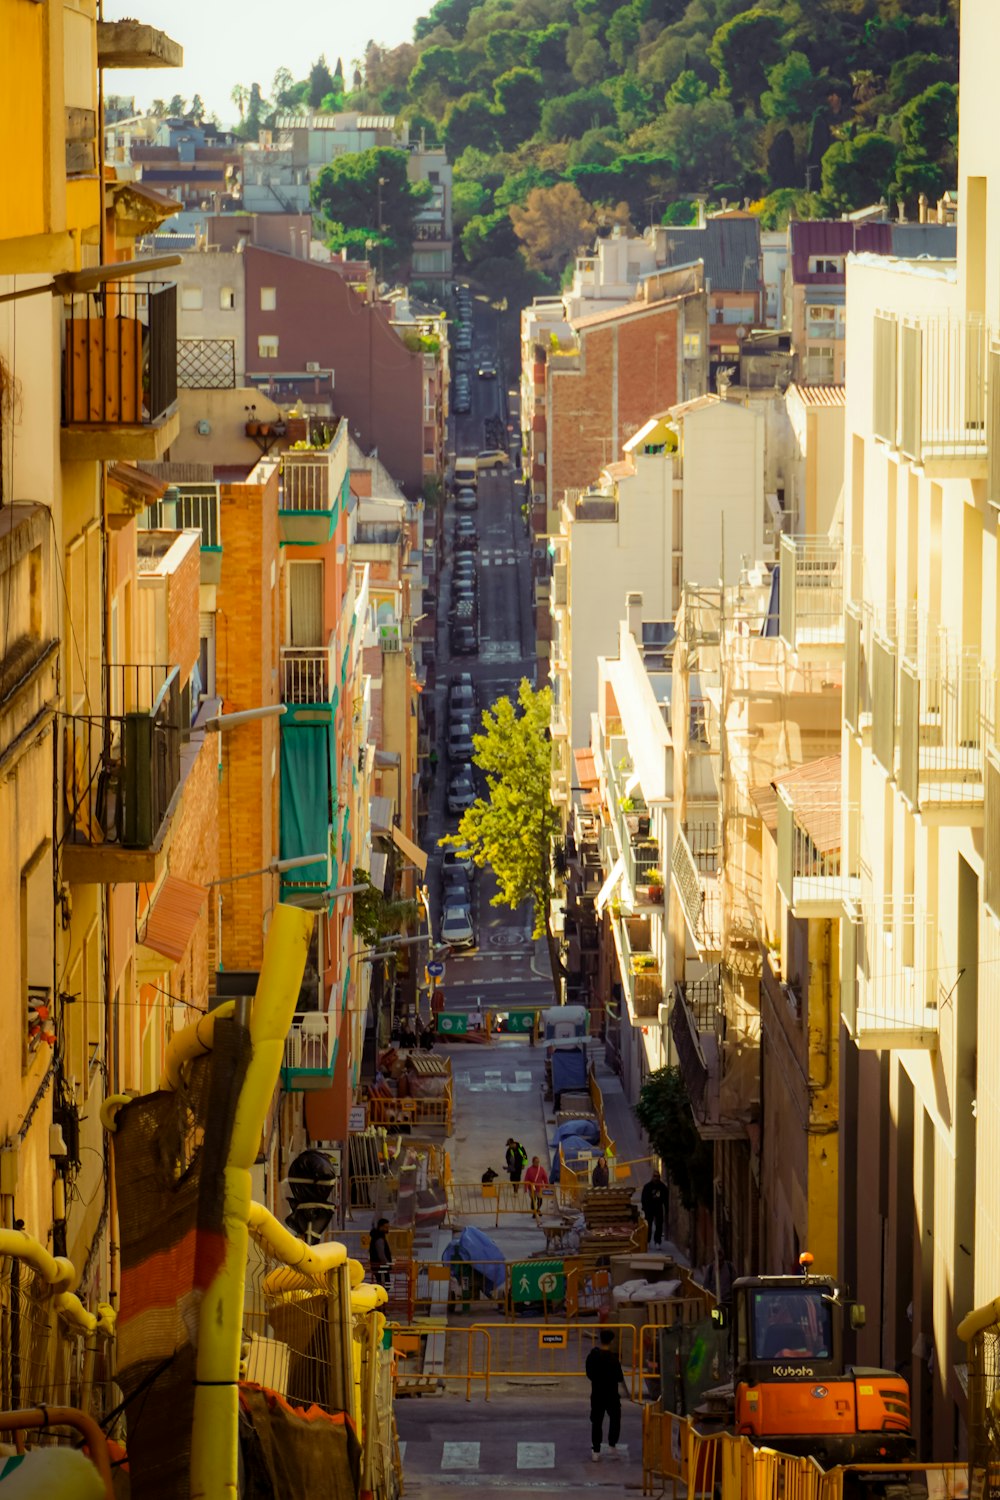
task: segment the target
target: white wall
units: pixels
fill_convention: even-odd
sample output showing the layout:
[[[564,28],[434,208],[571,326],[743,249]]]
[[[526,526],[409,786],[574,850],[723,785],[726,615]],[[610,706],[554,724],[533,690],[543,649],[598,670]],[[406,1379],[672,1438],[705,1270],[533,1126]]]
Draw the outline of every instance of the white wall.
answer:
[[[724,568],[725,584],[736,584],[744,558],[753,561],[760,556],[763,536],[764,421],[757,409],[722,401],[689,411],[683,416],[682,435],[683,475],[683,581],[709,586],[717,584]]]

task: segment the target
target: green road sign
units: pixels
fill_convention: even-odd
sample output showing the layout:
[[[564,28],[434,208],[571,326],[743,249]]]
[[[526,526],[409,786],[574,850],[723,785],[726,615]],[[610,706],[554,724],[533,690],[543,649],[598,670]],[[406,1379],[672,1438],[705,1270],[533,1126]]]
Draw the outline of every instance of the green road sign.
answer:
[[[512,1301],[516,1303],[545,1302],[550,1304],[563,1300],[565,1296],[565,1284],[564,1263],[558,1260],[538,1261],[533,1261],[513,1263],[510,1268],[509,1279]]]
[[[519,1032],[530,1033],[534,1027],[535,1015],[534,1010],[513,1010],[508,1013],[507,1028],[508,1032]]]
[[[436,1025],[438,1033],[445,1036],[465,1035],[468,1031],[468,1014],[464,1012],[442,1012],[437,1017]]]

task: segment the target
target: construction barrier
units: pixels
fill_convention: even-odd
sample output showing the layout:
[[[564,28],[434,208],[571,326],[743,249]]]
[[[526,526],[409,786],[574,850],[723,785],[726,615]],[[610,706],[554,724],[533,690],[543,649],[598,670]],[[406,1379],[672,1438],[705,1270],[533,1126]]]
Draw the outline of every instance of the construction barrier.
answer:
[[[942,1500],[956,1500],[968,1494],[968,1467],[964,1464],[852,1464],[824,1471],[814,1458],[789,1455],[764,1447],[755,1447],[748,1439],[728,1433],[702,1434],[687,1418],[646,1405],[643,1409],[642,1494],[660,1494],[669,1486],[673,1496],[687,1500],[823,1500],[843,1500],[846,1478],[849,1492],[859,1487],[866,1492],[877,1488],[880,1474],[896,1482],[904,1474],[924,1475],[927,1492],[940,1496]]]
[[[482,1383],[485,1399],[489,1399],[491,1330],[478,1325],[455,1327],[433,1320],[406,1326],[395,1324],[390,1325],[392,1347],[395,1358],[395,1392],[397,1396],[434,1394],[443,1389],[465,1389],[466,1401],[470,1400],[475,1382]]]
[[[636,1331],[631,1324],[586,1325],[548,1322],[478,1322],[460,1327],[431,1319],[408,1326],[392,1324],[392,1347],[397,1357],[396,1390],[399,1395],[429,1394],[443,1388],[465,1388],[467,1401],[478,1382],[487,1401],[495,1384],[537,1380],[586,1380],[586,1357],[598,1343],[599,1333],[610,1329],[618,1335],[618,1352],[627,1384],[634,1391],[636,1375]]]
[[[450,1182],[446,1185],[449,1214],[453,1221],[476,1217],[490,1217],[498,1224],[501,1213],[532,1214],[532,1202],[526,1183],[514,1184],[499,1178],[493,1182],[466,1184]],[[554,1190],[550,1184],[542,1190],[541,1216],[545,1217],[555,1209],[556,1199]]]
[[[369,1095],[366,1104],[370,1125],[385,1127],[406,1125],[412,1128],[439,1128],[450,1134],[452,1122],[452,1099],[449,1093],[439,1098],[421,1098]]]

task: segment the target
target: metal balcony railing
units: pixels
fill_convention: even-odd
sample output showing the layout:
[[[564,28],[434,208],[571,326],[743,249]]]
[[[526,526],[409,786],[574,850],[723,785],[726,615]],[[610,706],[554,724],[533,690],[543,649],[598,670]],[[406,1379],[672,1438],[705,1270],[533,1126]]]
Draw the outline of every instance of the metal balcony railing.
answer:
[[[901,792],[914,810],[983,803],[984,754],[995,733],[996,675],[984,664],[978,651],[956,651],[941,630],[932,634],[919,658],[906,655],[901,661],[898,686],[898,777]]]
[[[700,954],[704,957],[721,952],[722,924],[722,891],[717,870],[700,870],[684,829],[677,829],[671,857],[671,875],[690,934]]]
[[[310,514],[335,512],[343,495],[347,470],[347,439],[346,424],[342,422],[327,447],[322,449],[290,449],[282,455],[279,508],[283,511]]]
[[[782,535],[780,546],[779,628],[782,639],[795,650],[804,646],[840,644],[843,640],[843,548],[841,543],[824,537],[794,537]]]
[[[138,522],[140,529],[167,530],[198,529],[201,534],[201,547],[214,549],[221,545],[220,506],[219,484],[185,483],[170,486],[163,499],[152,502],[141,515]]]
[[[106,667],[106,700],[111,711],[101,716],[71,715],[67,719],[66,758],[67,842],[148,850],[156,841],[180,781],[180,748],[184,731],[179,674],[177,667],[120,665]]]
[[[715,1033],[723,1007],[722,982],[718,968],[712,974],[695,980],[687,980],[674,983],[674,997],[686,1006],[699,1033]]]
[[[281,646],[282,701],[291,705],[327,704],[332,702],[339,675],[336,657],[337,643],[335,631],[324,647],[305,647]]]
[[[299,1091],[328,1086],[333,1074],[336,1054],[337,1026],[338,1017],[322,1011],[312,1011],[295,1015],[291,1029],[286,1037],[282,1065],[282,1085],[286,1090]]]
[[[236,344],[234,339],[216,338],[180,338],[177,347],[177,375],[178,387],[184,389],[233,389],[236,385]]]
[[[858,898],[860,891],[859,879],[853,870],[859,844],[859,828],[857,807],[843,805],[839,799],[806,795],[802,807],[794,806],[786,789],[779,784],[777,807],[777,860],[778,886],[789,908],[797,915],[839,915],[846,904]]]
[[[643,1019],[656,1018],[663,1000],[663,984],[656,955],[648,948],[648,924],[643,920],[627,917],[613,923],[619,955],[619,965],[633,1016]]]
[[[986,456],[988,326],[981,317],[944,317],[904,319],[899,328],[899,447],[904,456],[922,464],[938,458],[969,458]]]
[[[950,987],[938,966],[936,922],[933,915],[917,906],[911,896],[857,904],[850,919],[842,923],[842,1007],[846,1023],[862,1048],[929,1048],[937,1046],[939,1003]]]
[[[63,425],[69,426],[148,426],[158,423],[173,410],[177,399],[176,287],[173,283],[139,281],[132,283],[112,282],[99,291],[75,297],[65,310],[64,336]]]

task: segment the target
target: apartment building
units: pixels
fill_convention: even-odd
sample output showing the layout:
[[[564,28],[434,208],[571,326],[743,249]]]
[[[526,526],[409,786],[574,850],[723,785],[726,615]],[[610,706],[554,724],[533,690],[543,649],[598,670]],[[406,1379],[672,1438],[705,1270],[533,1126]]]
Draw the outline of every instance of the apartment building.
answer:
[[[850,558],[846,590],[843,797],[860,811],[856,865],[861,886],[843,927],[841,1116],[854,1123],[844,1140],[840,1226],[842,1272],[876,1314],[857,1342],[862,1360],[879,1352],[909,1374],[921,1452],[946,1451],[963,1439],[967,1408],[956,1320],[994,1295],[999,1281],[995,1142],[997,1138],[995,986],[998,945],[996,745],[998,433],[995,394],[1000,288],[991,272],[995,259],[1000,148],[991,125],[993,7],[966,0],[961,25],[962,110],[957,261],[910,261],[858,255],[848,262],[845,542]]]
[[[566,493],[561,509],[559,534],[554,538],[549,671],[553,687],[553,738],[556,744],[556,794],[568,805],[565,790],[572,782],[573,754],[589,747],[591,718],[596,709],[598,689],[592,663],[612,650],[617,638],[622,599],[627,591],[641,592],[646,612],[655,620],[675,620],[685,578],[736,581],[745,558],[760,555],[763,539],[763,420],[757,411],[705,395],[648,419],[624,445],[622,459],[606,466],[590,489]],[[545,641],[539,641],[539,654],[545,656]]]
[[[791,221],[788,228],[788,252],[784,291],[784,320],[792,335],[796,378],[806,385],[842,385],[845,378],[846,330],[846,266],[848,256],[861,254],[882,255],[905,259],[953,257],[957,235],[954,225],[933,223],[893,223],[883,219],[849,217],[842,220]]]

